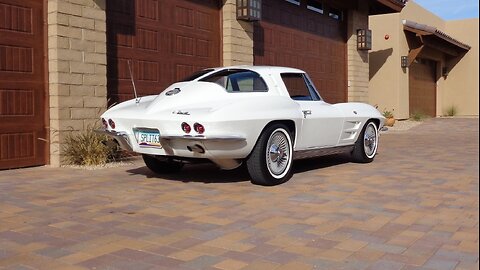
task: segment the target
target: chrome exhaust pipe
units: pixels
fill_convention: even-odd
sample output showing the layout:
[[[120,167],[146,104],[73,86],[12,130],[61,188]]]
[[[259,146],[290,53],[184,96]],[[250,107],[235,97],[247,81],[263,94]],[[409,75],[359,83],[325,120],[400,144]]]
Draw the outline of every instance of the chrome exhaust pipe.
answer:
[[[187,149],[191,152],[196,153],[203,154],[205,153],[205,149],[201,146],[198,144],[193,144],[195,145],[191,145],[187,146]]]

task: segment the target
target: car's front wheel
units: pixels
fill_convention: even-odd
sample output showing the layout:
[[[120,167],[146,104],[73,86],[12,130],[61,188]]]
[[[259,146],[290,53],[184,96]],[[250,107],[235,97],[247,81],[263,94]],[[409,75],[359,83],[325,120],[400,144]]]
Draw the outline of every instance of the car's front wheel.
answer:
[[[260,136],[251,154],[246,161],[248,170],[251,177],[251,182],[254,184],[271,186],[283,183],[289,180],[292,175],[292,161],[293,151],[291,135],[287,128],[281,124],[273,124],[265,129]]]
[[[365,125],[362,131],[355,144],[354,149],[352,153],[352,157],[354,162],[363,163],[367,163],[372,162],[377,152],[379,135],[377,125],[371,119]]]
[[[148,168],[152,171],[157,174],[165,174],[179,172],[182,168],[184,164],[181,162],[175,161],[171,159],[166,158],[164,159],[160,159],[154,156],[148,155],[143,154],[142,156],[145,163]]]

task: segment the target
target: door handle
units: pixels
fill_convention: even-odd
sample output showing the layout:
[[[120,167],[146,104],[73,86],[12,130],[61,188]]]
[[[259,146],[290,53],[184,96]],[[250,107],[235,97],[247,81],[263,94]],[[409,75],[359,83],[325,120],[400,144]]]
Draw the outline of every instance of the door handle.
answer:
[[[311,115],[312,114],[311,110],[304,110],[302,111],[304,115],[304,119],[305,117],[306,119],[307,115]]]

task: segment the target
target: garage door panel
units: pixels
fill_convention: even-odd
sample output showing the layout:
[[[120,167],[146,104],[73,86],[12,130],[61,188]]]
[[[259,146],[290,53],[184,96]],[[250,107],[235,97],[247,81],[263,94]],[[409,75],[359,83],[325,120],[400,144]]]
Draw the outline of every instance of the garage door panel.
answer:
[[[148,0],[136,1],[135,9],[135,18],[130,21],[125,22],[117,7],[115,0],[109,0],[107,4],[108,61],[108,94],[111,103],[125,100],[134,97],[128,71],[127,60],[130,59],[137,86],[137,90],[140,95],[156,94],[175,81],[183,78],[202,67],[220,66],[220,15],[218,1],[213,0],[203,1],[183,0],[179,1],[169,0]]]
[[[28,5],[36,5],[39,9],[38,3],[32,3],[30,2],[27,6],[23,5],[19,5],[19,1],[11,1],[5,0],[0,3],[0,18],[3,18],[0,21],[0,29],[5,30],[9,30],[14,32],[31,33],[33,32],[33,25],[32,20],[34,12],[33,8]]]
[[[410,113],[422,113],[429,116],[436,117],[436,63],[433,61],[421,59],[413,63],[409,68],[409,103]]]
[[[149,20],[153,21],[157,21],[160,19],[159,14],[159,10],[161,10],[161,4],[162,3],[157,0],[138,0],[138,4],[137,15],[140,18]]]
[[[345,23],[310,10],[303,6],[297,6],[285,1],[263,0],[264,15],[262,21],[255,26],[254,41],[254,64],[259,65],[275,65],[299,68],[304,70],[309,74],[325,101],[333,103],[347,101],[346,72],[346,30]]]
[[[0,169],[13,168],[28,166],[42,165],[46,163],[46,126],[45,119],[46,97],[45,87],[43,1],[31,0],[20,1],[16,0],[0,0],[0,124]]]

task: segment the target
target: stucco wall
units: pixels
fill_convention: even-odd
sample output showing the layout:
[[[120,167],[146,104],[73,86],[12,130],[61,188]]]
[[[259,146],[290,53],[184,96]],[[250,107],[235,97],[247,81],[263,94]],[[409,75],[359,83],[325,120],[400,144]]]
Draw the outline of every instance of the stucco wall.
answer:
[[[453,67],[445,81],[445,91],[442,92],[440,105],[443,113],[452,105],[456,107],[458,111],[458,115],[466,116],[479,115],[479,34],[479,18],[456,21],[448,21],[446,25],[446,32],[450,34],[465,43],[471,46],[470,51]]]
[[[414,1],[410,0],[400,14],[401,20],[405,19],[414,21],[420,23],[436,27],[441,31],[445,31],[445,26],[447,22],[433,13],[427,10],[418,4]]]
[[[400,29],[397,25],[401,23],[399,13],[395,14],[370,16],[370,28],[372,31],[372,49],[369,54],[370,64],[369,103],[378,107],[381,112],[385,110],[393,111],[396,118],[405,116],[401,113],[405,111],[405,104],[401,104],[400,100],[404,99],[400,89],[404,87],[400,77],[407,70],[402,70],[400,63],[401,53],[399,49],[400,43]],[[408,111],[408,102],[406,106]]]
[[[379,110],[394,110],[394,114],[397,119],[406,119],[410,117],[409,106],[409,68],[401,69],[401,56],[408,56],[409,49],[402,22],[405,19],[435,27],[440,30],[459,40],[472,46],[472,51],[465,55],[461,60],[452,70],[447,78],[439,76],[437,83],[437,116],[444,115],[447,107],[453,105],[457,107],[460,115],[478,115],[478,20],[468,21],[447,22],[410,0],[401,13],[397,14],[370,16],[370,28],[373,32],[372,50],[370,52],[370,68],[369,99],[370,103],[378,105]],[[441,70],[444,64],[442,59],[437,68],[437,74],[441,74]],[[385,34],[390,35],[388,40],[384,39]],[[458,85],[466,85],[460,90]]]

